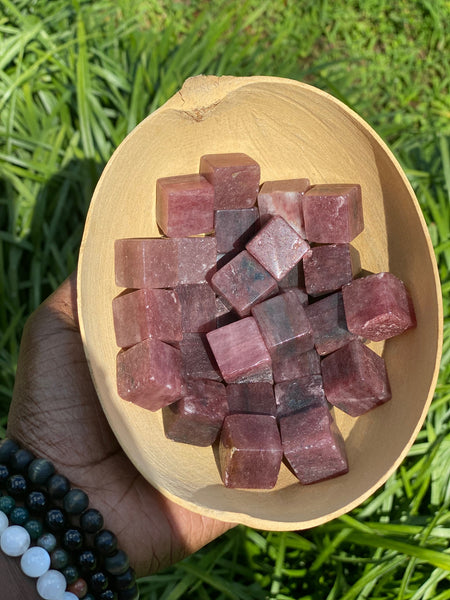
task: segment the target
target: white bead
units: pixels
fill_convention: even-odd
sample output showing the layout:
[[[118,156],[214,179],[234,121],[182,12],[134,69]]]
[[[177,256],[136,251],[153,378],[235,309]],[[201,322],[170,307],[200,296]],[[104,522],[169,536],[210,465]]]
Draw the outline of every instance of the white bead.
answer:
[[[4,530],[8,527],[9,523],[9,521],[7,515],[2,511],[0,511],[0,535],[2,534]]]
[[[6,528],[2,534],[0,540],[0,546],[2,550],[6,555],[16,557],[21,555],[29,548],[31,540],[30,541],[30,536],[26,529],[20,526],[14,525]]]
[[[64,600],[79,600],[77,596],[75,594],[66,591],[64,594],[63,599]]]
[[[21,568],[24,574],[30,577],[36,578],[41,576],[49,569],[51,560],[48,552],[40,547],[36,546],[28,549],[21,557]]]
[[[40,596],[45,600],[64,600],[64,593],[66,589],[66,581],[64,575],[58,571],[54,570],[49,570],[37,579],[37,590]]]

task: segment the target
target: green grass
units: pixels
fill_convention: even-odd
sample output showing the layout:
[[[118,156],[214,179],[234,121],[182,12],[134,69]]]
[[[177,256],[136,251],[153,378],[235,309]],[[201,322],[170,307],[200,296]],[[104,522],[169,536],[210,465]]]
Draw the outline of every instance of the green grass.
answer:
[[[348,515],[305,532],[269,533],[239,527],[179,564],[140,582],[144,600],[206,599],[385,600],[449,600],[448,579],[450,568],[450,434],[448,422],[450,403],[450,231],[450,2],[443,0],[347,0],[204,1],[110,0],[86,1],[0,0],[0,426],[5,427],[12,391],[20,337],[25,319],[75,266],[87,208],[100,173],[115,147],[136,124],[173,94],[187,77],[200,73],[242,75],[263,74],[296,78],[327,90],[356,110],[388,141],[410,178],[425,216],[435,249],[444,295],[445,331],[442,366],[435,397],[425,424],[406,460],[380,491]]]

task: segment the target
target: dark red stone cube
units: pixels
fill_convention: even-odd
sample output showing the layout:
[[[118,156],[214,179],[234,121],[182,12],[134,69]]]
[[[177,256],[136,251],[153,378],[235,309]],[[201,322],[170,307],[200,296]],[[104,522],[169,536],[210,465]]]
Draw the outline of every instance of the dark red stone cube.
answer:
[[[338,290],[344,285],[352,281],[353,277],[360,271],[359,253],[348,244],[328,244],[311,248],[303,257],[303,268],[306,291],[310,296],[320,296]]]
[[[173,239],[153,238],[128,238],[115,240],[115,277],[117,286],[127,288],[173,288],[179,281],[178,248],[178,242]]]
[[[267,415],[243,414],[232,414],[225,418],[220,439],[219,455],[222,480],[226,487],[233,488],[256,489],[270,489],[275,486],[279,472],[283,453],[277,423],[275,417]]]
[[[178,345],[181,354],[183,379],[206,379],[218,381],[222,381],[222,377],[209,344],[206,338],[206,334],[196,333],[185,333]]]
[[[391,391],[384,359],[358,340],[354,340],[331,354],[322,359],[322,372],[324,387],[327,399],[330,403],[353,417],[359,416],[391,399]]]
[[[295,354],[289,357],[285,357],[278,361],[279,360],[272,361],[273,378],[275,383],[277,383],[311,375],[321,375],[320,357],[315,348],[301,354]]]
[[[260,213],[261,224],[264,225],[272,216],[277,215],[283,217],[288,224],[303,238],[305,238],[302,204],[301,204],[303,195],[310,186],[309,179],[304,178],[302,179],[297,179],[270,181],[263,183],[258,194],[258,205]]]
[[[305,410],[314,405],[322,406],[328,409],[328,405],[324,389],[322,378],[320,374],[314,374],[288,381],[277,383],[274,388],[277,410],[277,415],[279,419],[299,411]]]
[[[227,396],[230,414],[240,413],[257,414],[262,414],[276,416],[276,406],[274,392],[274,386],[270,383],[261,382],[257,383],[249,383],[229,384],[227,387]]]
[[[257,207],[243,209],[234,209],[216,210],[214,220],[215,235],[217,242],[217,253],[239,252],[243,250],[247,242],[259,230],[259,212]]]
[[[216,297],[214,292],[207,282],[200,284],[188,284],[176,286],[175,290],[178,296],[181,312],[181,322],[182,332],[191,333],[195,332],[199,333],[209,331],[215,328],[216,324]]]

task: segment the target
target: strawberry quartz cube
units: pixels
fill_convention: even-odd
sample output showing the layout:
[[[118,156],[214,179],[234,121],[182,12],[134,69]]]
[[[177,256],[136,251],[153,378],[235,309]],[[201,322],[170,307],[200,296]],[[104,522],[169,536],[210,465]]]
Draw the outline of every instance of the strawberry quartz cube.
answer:
[[[277,215],[283,217],[288,224],[303,238],[305,238],[305,233],[302,206],[301,204],[303,195],[310,186],[309,179],[298,179],[271,181],[266,182],[262,185],[258,194],[258,204],[261,224],[264,225],[272,216]]]
[[[260,181],[260,168],[258,163],[250,157],[243,153],[228,153],[224,154],[211,154],[202,156],[200,160],[199,172],[213,185],[215,198],[215,210],[228,209],[250,208],[255,205]]]
[[[349,330],[355,334],[369,340],[376,341],[384,340],[400,334],[407,330],[416,326],[416,319],[412,300],[403,282],[391,273],[383,272],[356,279],[342,288],[345,313]]]
[[[342,292],[338,291],[305,307],[306,314],[312,329],[315,347],[318,353],[322,356],[329,354],[353,340],[359,338],[348,330],[344,308]]]
[[[206,379],[218,381],[223,380],[211,349],[207,341],[205,334],[199,333],[184,333],[183,338],[178,345],[181,354],[182,366],[182,372],[184,379]]]
[[[228,412],[227,396],[225,386],[219,382],[203,380],[188,381],[184,386],[182,398],[162,409],[163,424],[166,437],[177,442],[205,447],[213,444],[222,428],[223,421]]]
[[[286,286],[288,287],[280,288],[280,293],[284,294],[286,293],[295,295],[302,306],[305,307],[309,304],[309,299],[308,295],[305,290],[299,287],[295,286],[290,287]]]
[[[209,343],[224,380],[228,383],[235,383],[268,380],[272,379],[271,359],[255,320],[253,317],[246,317],[235,322],[215,330],[211,331],[206,334]]]
[[[211,279],[211,286],[215,292],[224,298],[240,317],[248,316],[253,306],[277,292],[278,290],[277,282],[248,252],[244,250],[227,263],[214,274]]]
[[[244,249],[246,242],[259,230],[259,212],[257,207],[251,207],[253,208],[241,209],[215,210],[214,226],[217,243],[217,253],[239,252]]]
[[[306,409],[312,405],[316,405],[324,407],[328,409],[328,405],[324,389],[322,378],[320,374],[315,374],[302,377],[291,380],[278,383],[274,386],[275,397],[277,410],[278,419]]]
[[[262,414],[276,416],[276,407],[273,384],[265,382],[251,383],[229,384],[227,387],[227,396],[230,414],[240,413],[257,414]]]
[[[306,291],[310,296],[320,296],[338,290],[344,285],[351,282],[360,269],[359,253],[348,244],[329,244],[311,248],[303,257],[303,268]]]
[[[364,226],[361,193],[361,188],[359,184],[321,184],[315,185],[305,192],[302,202],[306,236],[309,242],[326,243],[349,243],[363,230]]]
[[[205,178],[198,174],[191,174],[161,178],[156,181],[156,216],[157,224],[167,237],[182,237],[211,232],[214,227],[214,188]]]
[[[336,477],[348,473],[348,462],[343,438],[326,407],[320,404],[312,403],[303,410],[281,418],[279,422],[284,456],[301,484],[310,484]]]
[[[287,274],[303,257],[309,248],[308,242],[299,236],[297,232],[280,216],[274,216],[268,221],[252,239],[246,245],[246,250],[278,281],[284,278]]]
[[[285,358],[308,351],[314,347],[312,329],[303,307],[297,295],[293,293],[286,292],[264,301],[252,308],[252,315],[255,319],[271,357],[273,363],[278,362]]]
[[[321,373],[320,356],[314,348],[301,354],[295,354],[277,361],[273,361],[272,366],[274,383],[277,383],[311,375],[320,375]]]
[[[170,345],[153,338],[149,338],[125,350],[121,350],[117,356],[117,387],[119,396],[124,399],[151,411],[155,411],[179,399],[182,395],[181,355],[179,350]]]
[[[275,486],[279,472],[283,453],[276,418],[269,415],[247,414],[233,414],[225,417],[220,439],[219,453],[221,474],[224,485],[229,488],[260,489],[270,489]]]
[[[144,288],[119,295],[112,301],[114,327],[117,346],[124,348],[129,347],[149,337],[153,337],[166,342],[176,342],[182,339],[182,330],[181,309],[177,295],[173,290],[161,289],[148,289]]]
[[[209,280],[212,275],[216,270],[216,241],[214,237],[199,237],[195,238],[133,238],[119,239],[115,241],[115,266],[116,286],[130,288],[172,288],[179,284],[202,283]]]
[[[359,416],[391,399],[391,392],[385,363],[384,359],[358,340],[354,340],[331,354],[322,359],[322,372],[324,387],[327,399],[330,403],[353,417]]]
[[[207,282],[199,284],[188,284],[176,286],[175,290],[179,300],[181,316],[181,327],[183,332],[197,332],[197,333],[210,331],[216,327],[216,297],[214,292]]]

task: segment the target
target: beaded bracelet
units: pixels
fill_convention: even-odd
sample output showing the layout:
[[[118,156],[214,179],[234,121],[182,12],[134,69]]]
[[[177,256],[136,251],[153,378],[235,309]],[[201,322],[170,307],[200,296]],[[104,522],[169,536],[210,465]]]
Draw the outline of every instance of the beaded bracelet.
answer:
[[[11,439],[5,439],[0,444],[0,540],[0,548],[9,556],[20,557],[21,570],[28,576],[37,578],[37,593],[45,600],[137,600],[139,595],[134,572],[125,553],[117,547],[117,537],[103,526],[103,517],[99,511],[89,507],[89,498],[85,492],[72,487],[66,477],[55,472],[54,465],[46,459],[38,458]]]

